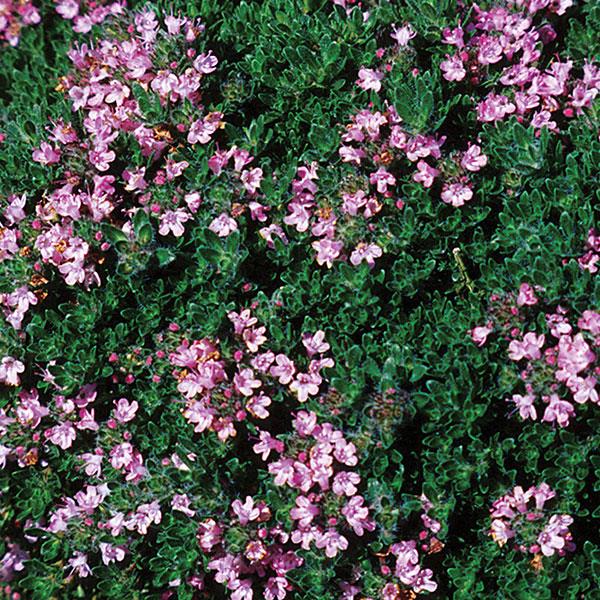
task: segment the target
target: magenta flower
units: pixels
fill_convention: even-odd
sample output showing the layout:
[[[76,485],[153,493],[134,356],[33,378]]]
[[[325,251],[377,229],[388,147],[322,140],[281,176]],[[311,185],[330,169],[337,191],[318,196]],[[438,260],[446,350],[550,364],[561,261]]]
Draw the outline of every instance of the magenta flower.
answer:
[[[222,214],[215,218],[209,225],[209,229],[215,233],[220,237],[226,237],[234,231],[238,229],[237,222],[226,213],[222,213]]]
[[[466,71],[463,63],[459,55],[447,56],[446,59],[440,63],[440,67],[443,72],[444,79],[451,81],[460,81],[464,79],[466,75]]]
[[[260,515],[260,509],[254,505],[254,501],[251,496],[247,496],[244,503],[237,499],[232,502],[231,508],[238,518],[241,525],[246,525],[251,521],[256,520]]]
[[[161,216],[160,221],[159,233],[164,236],[169,234],[170,231],[175,237],[181,237],[185,231],[183,224],[193,217],[183,209],[176,209],[175,211],[172,210],[168,210]]]
[[[286,385],[292,381],[295,370],[294,364],[285,354],[278,354],[275,358],[276,365],[271,366],[270,371],[271,376],[278,378],[279,383]]]
[[[430,166],[427,162],[423,160],[418,160],[417,167],[418,171],[413,174],[413,180],[418,183],[422,183],[425,188],[429,188],[433,185],[434,180],[440,173],[440,171]]]
[[[514,361],[518,361],[524,358],[531,360],[538,360],[541,356],[541,349],[545,342],[545,335],[536,336],[534,332],[527,332],[522,341],[514,340],[509,344],[509,357]]]
[[[317,252],[316,260],[319,265],[326,264],[327,268],[331,268],[335,259],[339,256],[343,246],[343,242],[325,238],[325,239],[314,241],[311,245]]]
[[[300,495],[295,499],[296,506],[290,510],[290,519],[299,521],[298,526],[302,528],[308,528],[314,517],[318,515],[320,511],[318,505],[312,503],[309,499],[302,495]]]
[[[34,150],[32,154],[33,160],[41,164],[46,165],[54,164],[59,162],[61,154],[59,149],[55,147],[50,146],[47,142],[42,142],[39,149]]]
[[[384,77],[383,73],[379,71],[362,67],[361,67],[358,74],[359,78],[356,82],[357,85],[366,91],[371,90],[379,92],[381,88],[381,81]]]
[[[531,306],[537,304],[538,300],[536,296],[533,288],[527,283],[523,283],[520,287],[518,296],[516,301],[518,306],[526,305]]]
[[[0,382],[6,385],[15,386],[19,385],[20,383],[19,373],[25,372],[25,365],[20,361],[10,356],[4,356],[0,362]]]
[[[376,244],[372,243],[372,244],[359,243],[355,249],[351,254],[350,259],[351,264],[356,266],[364,261],[365,261],[371,269],[374,266],[376,258],[381,257],[383,253],[382,249]]]
[[[467,151],[463,155],[461,161],[461,166],[468,171],[476,172],[486,165],[488,160],[486,155],[481,152],[481,148],[475,144],[469,144]]]
[[[537,413],[534,404],[536,398],[533,394],[528,394],[524,396],[517,394],[513,394],[512,398],[508,400],[514,402],[519,411],[519,413],[522,419],[526,419],[530,418],[533,420],[537,420]]]
[[[381,167],[376,171],[370,174],[369,180],[371,184],[376,184],[377,190],[378,192],[383,194],[387,192],[388,185],[392,186],[396,184],[396,180],[394,176],[388,172],[385,168]]]
[[[446,203],[456,207],[462,206],[473,197],[473,192],[471,188],[461,183],[453,183],[451,184],[444,184],[441,195],[441,199]]]
[[[120,398],[119,400],[115,400],[113,403],[115,406],[113,413],[114,418],[121,423],[125,423],[130,421],[134,419],[136,413],[139,407],[138,403],[135,400],[130,403],[126,398]]]
[[[254,373],[251,368],[242,369],[242,370],[234,375],[234,384],[237,391],[245,396],[249,397],[253,395],[255,389],[260,388],[262,384],[260,380],[254,378]]]

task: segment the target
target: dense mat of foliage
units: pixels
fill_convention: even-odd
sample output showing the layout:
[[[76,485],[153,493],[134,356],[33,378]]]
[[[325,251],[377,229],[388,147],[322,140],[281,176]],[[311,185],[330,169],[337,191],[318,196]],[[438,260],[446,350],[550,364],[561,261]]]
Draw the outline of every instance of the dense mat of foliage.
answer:
[[[600,148],[598,128],[600,5],[576,0],[487,0],[477,4],[453,0],[209,0],[142,3],[77,0],[0,0],[0,579],[4,598],[19,599],[123,598],[342,599],[473,598],[600,599],[599,519],[600,235],[597,231]]]

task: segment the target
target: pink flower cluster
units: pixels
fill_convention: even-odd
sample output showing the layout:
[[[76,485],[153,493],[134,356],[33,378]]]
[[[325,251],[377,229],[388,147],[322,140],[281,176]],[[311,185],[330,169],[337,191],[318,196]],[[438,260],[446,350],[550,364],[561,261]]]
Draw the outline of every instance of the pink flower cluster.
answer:
[[[271,208],[260,203],[258,195],[263,177],[263,171],[260,167],[246,168],[254,159],[247,150],[239,148],[235,145],[226,150],[222,150],[218,148],[208,161],[208,166],[215,176],[219,177],[227,187],[229,200],[228,206],[222,206],[222,212],[209,224],[209,229],[221,237],[226,237],[238,228],[237,218],[248,209],[252,220],[262,223],[267,220],[267,213]],[[229,165],[233,161],[233,168]]]
[[[491,300],[490,319],[486,325],[473,328],[471,337],[479,346],[483,345],[491,332],[497,329],[508,343],[508,357],[520,366],[516,376],[524,384],[525,394],[514,394],[507,401],[514,403],[522,419],[538,419],[538,409],[536,404],[540,398],[545,408],[540,420],[566,427],[575,413],[574,403],[582,405],[590,402],[599,406],[600,400],[596,386],[600,368],[596,348],[600,347],[600,313],[593,310],[585,310],[574,324],[570,321],[567,310],[559,305],[554,312],[546,313],[547,332],[538,334],[533,331],[525,331],[525,321],[530,308],[538,304],[538,298],[533,288],[528,283],[522,283],[518,295],[510,294],[504,296],[492,295]]]
[[[368,587],[372,590],[378,588],[377,600],[400,600],[404,598],[416,598],[417,594],[436,591],[438,585],[432,578],[433,574],[431,570],[421,566],[422,557],[420,551],[430,554],[440,552],[445,545],[434,536],[441,529],[441,524],[428,514],[434,507],[433,503],[423,494],[420,499],[423,509],[421,520],[425,528],[419,534],[418,539],[404,540],[393,544],[384,552],[376,554],[379,559],[379,568],[380,576],[377,581],[372,581]],[[371,596],[365,596],[360,583],[361,574],[360,569],[356,568],[353,573],[353,578],[351,582],[345,581],[340,584],[343,593],[339,600],[355,600],[358,594],[365,600],[374,600]]]
[[[18,45],[22,28],[26,26],[36,25],[41,21],[41,17],[37,9],[31,1],[26,0],[22,1],[18,0],[0,0],[0,45],[6,43],[14,47]]]
[[[56,11],[62,18],[73,21],[73,31],[80,33],[88,33],[94,25],[100,24],[107,18],[111,16],[116,16],[124,14],[125,0],[121,0],[113,2],[108,2],[105,0],[54,0]]]
[[[301,403],[318,394],[323,380],[321,369],[334,367],[333,359],[323,356],[329,348],[322,331],[303,334],[302,342],[310,360],[306,371],[299,371],[295,362],[282,353],[276,354],[270,350],[261,351],[261,347],[268,341],[265,326],[259,326],[257,318],[253,316],[250,309],[244,309],[239,313],[232,311],[227,314],[232,324],[237,347],[229,359],[222,358],[219,342],[206,339],[190,341],[184,339],[175,352],[169,354],[171,364],[182,369],[172,372],[179,382],[177,390],[186,398],[186,405],[183,411],[185,418],[193,425],[195,432],[214,431],[223,442],[237,434],[235,424],[246,420],[249,416],[262,420],[268,418],[273,395],[286,390],[294,394]],[[236,370],[231,378],[227,373]]]
[[[572,552],[575,548],[569,528],[574,519],[566,514],[554,514],[545,507],[546,502],[557,495],[546,483],[542,483],[538,486],[532,486],[525,492],[522,487],[517,486],[509,493],[494,501],[490,510],[492,522],[489,533],[497,544],[503,547],[510,539],[516,551],[538,555],[540,553],[547,557],[557,554],[562,557],[566,552]]]
[[[253,497],[247,496],[243,502],[239,499],[232,502],[230,519],[224,518],[218,522],[211,518],[207,519],[200,523],[197,535],[199,546],[211,558],[207,568],[214,573],[215,581],[224,585],[231,591],[231,598],[237,600],[251,600],[256,597],[255,591],[257,584],[261,589],[261,598],[268,600],[282,600],[294,588],[287,578],[288,572],[301,566],[303,561],[290,546],[290,536],[279,524],[273,523],[272,511],[264,501],[255,501]]]
[[[259,439],[253,448],[266,462],[274,451],[279,457],[269,462],[268,469],[275,485],[293,490],[295,506],[290,510],[290,517],[294,524],[290,539],[307,551],[313,544],[330,558],[347,549],[349,542],[343,530],[352,531],[358,536],[375,529],[375,523],[370,516],[364,497],[357,493],[362,477],[353,469],[358,463],[355,445],[346,439],[342,431],[336,429],[329,423],[320,424],[314,412],[299,411],[293,421],[294,433],[273,437],[269,432],[259,430]]]
[[[564,14],[573,4],[573,0],[534,0],[527,2],[511,0],[506,7],[496,6],[486,11],[474,4],[469,21],[463,26],[444,29],[442,38],[445,43],[455,48],[454,54],[446,56],[440,67],[446,80],[459,82],[465,80],[475,86],[486,82],[494,73],[494,64],[499,66],[499,86],[493,89],[477,106],[477,119],[483,122],[493,122],[505,119],[508,115],[515,115],[520,122],[526,121],[536,128],[546,127],[553,131],[559,131],[555,116],[560,110],[565,117],[573,117],[591,106],[600,89],[600,79],[598,67],[586,62],[581,79],[570,76],[574,64],[569,60],[562,62],[557,58],[545,68],[540,67],[543,49],[558,36],[550,22],[543,19],[543,13]]]
[[[397,179],[388,168],[396,161],[407,161],[415,166],[411,180],[431,189],[438,177],[443,181],[440,190],[441,201],[458,208],[473,198],[473,194],[469,174],[477,172],[487,164],[487,158],[479,145],[470,143],[465,151],[452,153],[444,157],[441,150],[446,138],[432,135],[412,134],[402,126],[402,120],[390,104],[385,114],[364,110],[355,115],[342,136],[343,143],[339,151],[343,162],[356,165],[356,171],[365,162],[373,165],[367,181],[374,187],[374,191],[360,189],[343,195],[344,203],[342,210],[353,216],[363,211],[367,218],[381,209],[381,205],[369,211],[368,199],[377,203],[377,193],[388,199],[394,198]],[[402,201],[395,201],[398,208],[404,206]]]
[[[204,26],[197,20],[170,15],[160,22],[151,10],[127,14],[119,3],[99,5],[93,3],[88,6],[91,10],[78,25],[84,28],[88,18],[99,22],[108,12],[112,15],[110,37],[98,39],[93,45],[83,44],[68,51],[74,68],[60,80],[58,90],[67,94],[73,110],[79,113],[81,128],[59,119],[49,127],[49,135],[32,153],[33,160],[60,173],[35,205],[28,206],[27,194],[10,194],[0,213],[0,262],[9,260],[28,264],[21,272],[33,271],[30,282],[21,281],[12,292],[0,295],[0,305],[7,320],[18,330],[28,309],[46,295],[35,287],[48,283],[49,273],[56,270],[68,285],[100,285],[97,265],[102,264],[111,246],[100,229],[101,223],[109,223],[122,231],[126,238],[135,241],[133,218],[139,210],[158,220],[158,234],[182,237],[186,222],[193,220],[203,199],[197,189],[187,189],[181,181],[188,162],[177,155],[177,148],[189,145],[208,144],[223,124],[221,112],[206,112],[202,92],[205,77],[216,70],[218,59],[210,52],[197,50]],[[132,164],[116,169],[123,144],[132,142],[139,147],[142,164]],[[245,190],[254,196],[261,180],[262,170],[241,170],[239,177]],[[76,20],[84,5],[67,0],[59,3],[60,10]],[[245,151],[233,148],[227,157],[233,157],[236,169],[252,159]],[[144,112],[152,102],[163,110],[164,121],[158,124]],[[223,235],[224,225],[216,219],[210,227]],[[262,206],[255,202],[250,209],[262,219]],[[237,228],[235,221],[228,228]]]

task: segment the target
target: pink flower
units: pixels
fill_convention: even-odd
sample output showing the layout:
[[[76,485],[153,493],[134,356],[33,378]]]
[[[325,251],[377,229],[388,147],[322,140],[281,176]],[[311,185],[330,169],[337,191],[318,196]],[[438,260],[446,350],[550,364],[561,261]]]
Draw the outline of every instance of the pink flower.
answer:
[[[371,519],[369,519],[369,510],[364,504],[364,498],[361,496],[353,496],[348,501],[341,511],[349,525],[352,527],[356,535],[362,536],[365,530],[372,531],[375,529],[375,522]]]
[[[540,546],[544,556],[551,556],[557,551],[562,551],[566,544],[566,540],[571,538],[568,527],[574,520],[568,515],[553,515],[544,529],[538,536],[537,541]]]
[[[479,41],[479,48],[477,56],[478,62],[482,65],[487,65],[497,63],[502,59],[503,51],[502,46],[498,39],[494,37],[490,37],[483,35]]]
[[[381,166],[377,171],[370,174],[369,180],[371,184],[376,184],[378,192],[383,194],[387,192],[387,186],[390,185],[392,186],[396,184],[396,180],[394,176],[388,172]]]
[[[246,368],[237,373],[234,377],[234,384],[237,391],[245,396],[249,397],[253,395],[253,390],[261,387],[261,381],[257,379],[254,379],[254,373],[251,368]]]
[[[600,334],[600,313],[591,310],[587,310],[582,313],[582,315],[578,321],[578,327],[585,330],[589,331],[592,335],[596,336]]]
[[[125,423],[130,421],[134,418],[139,406],[135,400],[130,403],[126,398],[121,398],[117,401],[116,399],[113,403],[115,406],[115,410],[113,411],[113,415],[116,420],[121,423]]]
[[[476,172],[486,165],[488,160],[486,155],[481,152],[481,148],[475,144],[469,144],[467,151],[463,155],[461,162],[461,166],[468,171]]]
[[[349,146],[341,146],[339,150],[339,154],[343,162],[355,163],[356,165],[360,165],[362,160],[367,154],[361,149],[357,149],[353,147]]]
[[[87,561],[88,555],[84,553],[76,551],[73,555],[67,562],[67,566],[71,568],[71,576],[75,571],[79,577],[84,578],[92,574],[91,568],[89,566]]]
[[[204,521],[199,525],[197,536],[198,542],[202,550],[206,552],[211,552],[212,548],[220,543],[223,530],[221,526],[219,525],[212,518]]]
[[[251,496],[247,496],[244,503],[237,499],[233,501],[231,506],[233,511],[236,515],[241,525],[247,525],[251,521],[256,520],[260,515],[260,509],[254,505],[254,501]]]
[[[316,546],[321,549],[325,549],[325,553],[327,557],[332,558],[336,556],[340,550],[346,550],[348,547],[348,540],[334,529],[332,527],[319,535],[316,541]]]
[[[292,381],[295,370],[294,364],[285,354],[278,354],[275,358],[276,365],[270,367],[270,373],[273,377],[277,377],[280,384],[287,385]]]
[[[446,203],[456,207],[462,206],[473,197],[473,193],[470,187],[467,186],[460,183],[454,183],[450,184],[444,184],[441,195],[441,199]]]
[[[246,404],[246,409],[255,417],[261,419],[265,419],[269,416],[269,412],[266,408],[271,405],[272,401],[270,397],[265,395],[261,393],[257,396],[252,396]]]
[[[102,562],[107,566],[113,562],[118,562],[122,561],[125,557],[125,549],[121,546],[114,546],[110,543],[100,542],[100,548],[102,556]]]
[[[434,180],[440,173],[440,171],[430,166],[427,162],[423,160],[419,160],[417,164],[418,172],[413,174],[413,180],[418,183],[422,183],[425,188],[429,188],[433,185]]]
[[[60,151],[58,148],[50,146],[47,142],[42,142],[39,149],[34,150],[32,154],[33,160],[40,163],[44,165],[48,165],[57,163],[60,159]]]
[[[247,347],[250,352],[254,353],[258,352],[259,346],[263,344],[267,339],[264,334],[267,329],[263,326],[256,328],[246,328],[243,332],[242,337]]]
[[[234,311],[227,312],[227,317],[232,323],[234,327],[234,333],[237,335],[241,335],[245,329],[253,326],[258,322],[257,318],[252,316],[250,309],[243,309],[239,314]]]
[[[190,500],[186,494],[175,494],[171,501],[171,506],[174,510],[179,511],[190,517],[195,517],[195,511],[189,508],[190,504]]]
[[[313,396],[318,393],[321,378],[312,374],[299,373],[294,381],[290,385],[290,390],[297,393],[299,402],[303,403],[307,401],[308,396]]]
[[[208,74],[213,72],[216,70],[218,63],[218,58],[212,54],[212,50],[207,53],[208,54],[202,53],[194,60],[193,67],[199,72],[203,74]]]
[[[268,465],[268,469],[269,473],[274,474],[274,484],[280,486],[287,484],[292,486],[293,479],[295,474],[294,467],[294,460],[287,458],[283,458]]]
[[[578,333],[574,338],[566,335],[561,337],[558,344],[558,350],[557,364],[560,369],[570,374],[574,375],[586,369],[595,359],[595,355],[591,350],[589,346],[584,339],[582,334]]]
[[[392,34],[389,35],[396,41],[398,46],[403,47],[409,44],[407,43],[416,36],[416,32],[412,28],[410,24],[403,25],[402,27],[397,27],[394,23],[392,26]]]
[[[478,120],[485,122],[490,122],[503,119],[507,115],[512,113],[516,110],[516,106],[504,95],[497,95],[491,92],[485,99],[477,105]]]
[[[477,346],[481,347],[485,344],[488,336],[493,330],[493,328],[485,326],[477,326],[470,331],[471,338],[475,342]]]
[[[126,183],[125,189],[128,191],[143,190],[147,187],[148,184],[145,179],[145,167],[141,167],[130,171],[125,169],[122,174],[123,178]]]
[[[246,190],[251,194],[256,193],[260,186],[261,182],[263,178],[263,172],[261,168],[255,168],[251,170],[246,170],[242,171],[240,178]]]
[[[359,243],[350,256],[350,263],[356,266],[365,261],[371,269],[375,263],[375,259],[382,256],[383,250],[376,244],[371,244]]]
[[[184,223],[193,217],[183,209],[177,209],[175,211],[171,210],[168,210],[161,216],[160,221],[159,233],[164,236],[171,232],[176,237],[181,237],[184,232],[183,222]]]
[[[64,450],[70,448],[76,438],[76,431],[71,422],[66,422],[48,429],[44,433],[45,435],[53,444],[57,445]]]
[[[24,372],[26,366],[20,361],[10,356],[4,356],[0,362],[0,383],[11,386],[16,386],[20,384],[19,372],[20,373]]]
[[[320,511],[317,505],[310,502],[310,500],[304,496],[300,495],[295,499],[296,506],[290,510],[290,519],[299,521],[298,526],[302,528],[308,528],[314,517],[318,515]]]
[[[523,341],[513,340],[509,345],[509,357],[514,361],[518,361],[524,358],[531,360],[538,360],[541,356],[541,349],[545,342],[545,335],[536,336],[534,332],[529,332],[524,335]]]
[[[520,287],[518,296],[516,301],[518,306],[529,305],[533,305],[537,304],[538,300],[536,296],[533,288],[527,283],[523,283]]]
[[[262,460],[266,461],[271,451],[282,452],[284,448],[283,443],[275,438],[268,432],[260,430],[259,433],[259,441],[253,447],[254,452],[261,455]]]
[[[339,471],[334,477],[332,489],[335,494],[339,496],[345,495],[348,496],[353,496],[357,491],[357,486],[360,482],[360,477],[357,473],[349,471]]]
[[[555,394],[550,395],[550,402],[546,409],[542,418],[542,421],[551,423],[556,421],[560,427],[568,426],[569,422],[569,418],[575,414],[574,407],[570,402],[562,400]]]
[[[209,225],[209,229],[215,233],[220,237],[226,237],[234,231],[238,229],[237,222],[226,213],[222,213],[222,214],[215,218]]]
[[[510,401],[514,402],[519,411],[520,416],[523,420],[530,418],[533,420],[537,420],[537,413],[534,404],[535,400],[535,396],[531,394],[528,394],[524,396],[514,393]]]
[[[460,56],[456,55],[450,57],[448,54],[446,59],[440,63],[440,67],[443,72],[443,77],[449,81],[461,81],[467,74]]]
[[[206,406],[203,401],[195,401],[183,411],[183,415],[190,423],[195,425],[194,430],[195,432],[200,433],[207,429],[212,425],[214,418],[213,413],[214,411]]]
[[[87,453],[83,453],[80,457],[85,463],[85,472],[87,476],[94,477],[100,477],[102,472],[102,462],[103,458],[101,454]]]
[[[333,260],[339,256],[343,246],[343,242],[325,238],[325,239],[314,241],[311,245],[317,252],[316,260],[319,265],[326,264],[327,268],[331,268],[333,264]]]
[[[323,330],[317,330],[314,334],[306,333],[302,333],[302,342],[309,357],[319,353],[325,353],[330,349],[330,345],[325,340],[325,334]]]
[[[355,82],[358,86],[365,90],[374,90],[375,92],[379,92],[381,88],[381,81],[384,77],[383,73],[379,71],[361,67],[358,74],[360,78]]]

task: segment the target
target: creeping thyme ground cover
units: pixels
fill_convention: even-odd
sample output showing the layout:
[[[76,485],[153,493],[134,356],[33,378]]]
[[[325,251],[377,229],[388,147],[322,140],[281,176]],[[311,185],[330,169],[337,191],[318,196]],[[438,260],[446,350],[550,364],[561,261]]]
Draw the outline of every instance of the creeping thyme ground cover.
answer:
[[[585,0],[256,0],[142,1],[0,0],[0,596],[9,599],[277,599],[402,600],[419,598],[600,599],[600,443],[600,262],[599,185],[600,5]]]

